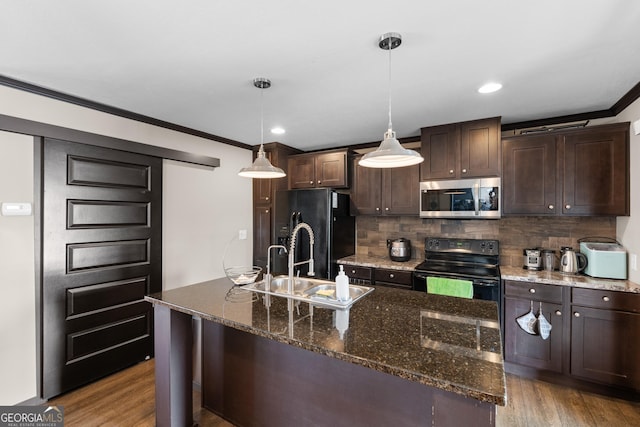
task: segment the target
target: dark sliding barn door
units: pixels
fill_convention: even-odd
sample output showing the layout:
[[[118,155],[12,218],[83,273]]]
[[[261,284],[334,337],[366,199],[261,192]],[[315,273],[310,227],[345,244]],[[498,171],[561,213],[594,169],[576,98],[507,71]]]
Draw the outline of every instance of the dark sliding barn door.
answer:
[[[87,145],[49,139],[45,139],[43,147],[42,264],[42,291],[41,295],[42,333],[42,398],[49,398],[143,360],[153,353],[152,307],[142,299],[146,293],[161,291],[162,159]]]

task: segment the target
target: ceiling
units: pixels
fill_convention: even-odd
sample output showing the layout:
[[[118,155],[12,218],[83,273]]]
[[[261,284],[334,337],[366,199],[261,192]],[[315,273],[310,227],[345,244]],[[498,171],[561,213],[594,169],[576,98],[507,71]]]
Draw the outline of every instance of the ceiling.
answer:
[[[419,1],[405,0],[248,1],[194,0],[187,2],[160,0],[68,0],[63,2],[4,0],[0,17],[0,75],[250,145],[261,142],[261,104],[264,110],[264,142],[277,141],[306,151],[382,140],[388,119],[388,98],[391,93],[393,126],[399,138],[419,135],[420,127],[501,115],[503,124],[609,109],[640,81],[640,2],[632,0],[540,0],[536,1],[484,0]],[[402,46],[389,52],[378,47],[378,38],[389,31],[402,34]],[[477,89],[488,81],[502,82],[503,90],[490,94],[478,94]],[[251,83],[256,76],[270,78],[273,87],[259,91]],[[268,130],[276,124],[287,129],[284,135],[273,136]]]

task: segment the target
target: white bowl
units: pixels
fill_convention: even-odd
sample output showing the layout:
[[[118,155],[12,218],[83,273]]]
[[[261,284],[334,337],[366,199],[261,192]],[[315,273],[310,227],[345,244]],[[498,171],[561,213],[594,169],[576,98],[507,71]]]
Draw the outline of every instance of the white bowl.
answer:
[[[261,272],[263,268],[256,266],[238,266],[234,267],[230,267],[225,269],[225,274],[234,284],[239,285],[244,285],[254,283],[257,278]]]

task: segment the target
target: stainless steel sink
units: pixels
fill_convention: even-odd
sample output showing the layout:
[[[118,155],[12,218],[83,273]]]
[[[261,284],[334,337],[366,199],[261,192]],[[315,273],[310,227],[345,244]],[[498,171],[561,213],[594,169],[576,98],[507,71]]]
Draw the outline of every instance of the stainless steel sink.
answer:
[[[340,301],[335,298],[335,292],[336,286],[334,282],[328,280],[309,278],[294,278],[294,285],[293,294],[287,293],[288,276],[278,276],[271,279],[271,285],[268,291],[266,281],[262,281],[240,287],[246,290],[266,294],[268,293],[274,295],[308,303],[313,305],[341,309],[346,309],[352,306],[356,302],[374,290],[375,288],[371,287],[349,284],[349,291],[350,299],[347,301]]]
[[[287,293],[288,287],[288,276],[284,275],[271,278],[271,282],[270,289],[267,290],[273,293]],[[318,279],[296,278],[294,280],[294,288],[293,290],[294,294],[300,295],[303,291],[316,285],[315,281]],[[267,284],[265,280],[254,283],[254,288],[243,286],[243,288],[257,292],[266,292],[266,288]]]

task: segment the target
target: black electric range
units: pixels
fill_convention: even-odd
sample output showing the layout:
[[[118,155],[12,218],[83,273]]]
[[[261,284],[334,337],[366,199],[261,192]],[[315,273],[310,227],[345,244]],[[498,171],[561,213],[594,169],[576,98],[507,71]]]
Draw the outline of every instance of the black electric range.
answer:
[[[496,301],[500,304],[499,240],[485,239],[464,239],[429,237],[425,238],[425,260],[416,267],[413,274],[413,290],[426,292],[426,283],[427,277],[439,277],[452,278],[471,281],[473,285],[473,298]]]

